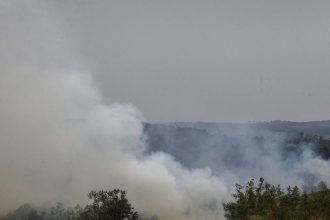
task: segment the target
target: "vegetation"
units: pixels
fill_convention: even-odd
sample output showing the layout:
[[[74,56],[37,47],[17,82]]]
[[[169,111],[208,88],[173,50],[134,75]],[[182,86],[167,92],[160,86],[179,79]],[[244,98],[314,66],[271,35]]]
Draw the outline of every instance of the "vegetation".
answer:
[[[307,193],[303,192],[297,187],[288,186],[284,191],[280,185],[276,186],[270,184],[260,177],[259,183],[255,183],[253,179],[244,186],[236,184],[236,189],[234,194],[232,194],[234,201],[223,204],[225,211],[225,217],[229,220],[326,220],[330,219],[330,191],[323,182],[320,183],[318,192]]]
[[[223,204],[227,220],[330,220],[330,191],[324,182],[321,182],[315,192],[306,193],[301,191],[298,187],[294,187],[288,186],[285,190],[279,185],[275,186],[260,178],[258,182],[253,179],[244,186],[237,184],[233,195],[233,201]],[[139,215],[126,198],[126,192],[118,189],[110,191],[92,191],[87,195],[93,203],[83,208],[77,206],[73,208],[64,206],[60,203],[49,209],[45,210],[32,208],[30,205],[26,204],[4,217],[0,217],[0,220],[136,220],[141,219]]]
[[[48,209],[38,209],[32,208],[29,204],[25,204],[21,206],[13,212],[10,213],[3,217],[0,217],[0,220],[54,220],[74,220],[79,219],[79,212],[81,208],[78,204],[75,208],[70,207],[66,207],[61,203],[56,203],[56,205],[55,206]]]
[[[80,213],[80,218],[83,220],[135,220],[139,219],[138,213],[134,211],[134,209],[131,205],[126,198],[126,192],[118,189],[111,191],[98,191],[100,192],[93,191],[88,194],[89,198],[94,200],[91,205],[87,205]]]
[[[14,212],[10,213],[4,217],[0,217],[0,220],[135,220],[139,219],[138,213],[134,211],[134,209],[131,205],[126,198],[126,192],[122,190],[117,189],[110,191],[91,191],[88,195],[89,198],[93,200],[92,204],[82,208],[78,204],[75,208],[69,207],[64,207],[64,205],[60,203],[57,203],[56,206],[46,210],[38,210],[31,207],[30,205],[26,204],[20,207],[16,210]]]

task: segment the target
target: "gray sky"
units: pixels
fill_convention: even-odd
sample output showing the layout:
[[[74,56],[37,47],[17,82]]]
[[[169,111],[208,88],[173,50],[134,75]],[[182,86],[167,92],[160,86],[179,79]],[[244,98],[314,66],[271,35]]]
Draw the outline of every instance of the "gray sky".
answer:
[[[213,1],[209,0],[130,0],[75,0],[67,1],[52,1],[52,18],[66,44],[65,45],[72,54],[70,60],[84,66],[95,75],[107,100],[134,104],[141,110],[147,121],[157,122],[170,121],[235,121],[272,120],[276,119],[300,121],[330,119],[330,1],[326,0],[262,0]],[[47,17],[49,8],[34,3],[35,10],[42,10]]]

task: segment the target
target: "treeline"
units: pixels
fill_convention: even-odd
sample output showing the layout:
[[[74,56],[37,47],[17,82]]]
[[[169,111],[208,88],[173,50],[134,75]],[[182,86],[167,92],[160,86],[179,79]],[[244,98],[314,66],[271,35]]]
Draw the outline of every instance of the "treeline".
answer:
[[[225,218],[228,220],[330,220],[330,190],[324,182],[321,182],[315,192],[306,193],[301,191],[297,186],[292,187],[288,186],[285,190],[279,185],[275,186],[260,178],[259,181],[251,180],[244,186],[236,184],[235,191],[232,195],[233,201],[223,204],[225,212]],[[35,209],[28,205],[24,205],[3,217],[0,217],[0,220],[133,220],[144,219],[137,213],[129,202],[126,197],[126,192],[118,189],[110,191],[92,191],[87,195],[93,202],[83,208],[79,206],[73,207],[65,207],[62,203],[57,203],[54,207],[47,209]]]
[[[0,220],[136,220],[141,219],[138,213],[134,209],[127,199],[126,196],[126,192],[122,190],[117,189],[110,191],[91,191],[87,196],[94,201],[89,205],[83,208],[78,205],[75,207],[66,207],[62,204],[58,203],[53,207],[46,209],[42,210],[33,208],[30,205],[26,204],[20,207],[15,211],[10,213],[3,217],[0,217]]]
[[[295,137],[288,141],[288,147],[293,147],[291,146],[298,147],[305,144],[311,144],[312,146],[312,148],[311,148],[315,153],[323,158],[323,159],[328,160],[330,159],[330,139],[328,138],[324,138],[323,136],[315,135],[305,134],[302,132],[300,132],[298,136]]]
[[[283,190],[280,185],[271,185],[262,178],[257,182],[253,179],[244,186],[236,184],[235,194],[232,194],[234,201],[223,204],[227,220],[330,220],[330,191],[324,182],[319,183],[318,191],[309,193],[303,192],[296,186],[292,187],[290,186]]]
[[[79,214],[82,209],[81,207],[77,205],[76,207],[67,207],[65,206],[61,203],[56,203],[56,205],[50,208],[39,208],[37,209],[32,207],[28,204],[24,204],[14,211],[7,214],[6,216],[0,217],[0,220],[78,220],[79,218]]]

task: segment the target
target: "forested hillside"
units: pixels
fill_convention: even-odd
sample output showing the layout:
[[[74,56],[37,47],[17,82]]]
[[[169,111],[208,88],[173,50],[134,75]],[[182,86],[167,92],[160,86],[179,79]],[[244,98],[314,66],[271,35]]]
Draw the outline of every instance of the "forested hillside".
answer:
[[[330,158],[330,121],[308,122],[298,122],[275,121],[271,122],[267,122],[240,124],[230,123],[210,123],[200,122],[157,124],[144,123],[144,132],[146,136],[146,142],[148,147],[148,151],[163,151],[174,156],[186,166],[195,168],[198,167],[209,166],[217,171],[216,167],[220,165],[217,155],[223,154],[224,150],[231,149],[236,149],[247,148],[252,145],[261,147],[267,144],[275,144],[279,150],[283,151],[284,156],[288,152],[296,156],[303,151],[304,148],[309,147],[318,155],[325,159]],[[240,157],[239,152],[230,151],[229,157]],[[204,160],[205,156],[210,159]]]

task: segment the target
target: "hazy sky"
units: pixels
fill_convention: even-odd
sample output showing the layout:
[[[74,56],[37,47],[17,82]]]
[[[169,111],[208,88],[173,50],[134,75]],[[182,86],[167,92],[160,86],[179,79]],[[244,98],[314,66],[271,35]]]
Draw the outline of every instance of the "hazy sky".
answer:
[[[61,39],[71,54],[68,63],[72,61],[72,65],[81,65],[95,75],[107,100],[134,104],[141,110],[147,121],[157,122],[170,121],[244,121],[281,119],[298,121],[330,119],[330,1],[326,0],[259,0],[214,1],[208,0],[117,0],[53,0],[46,8],[44,3],[30,5],[37,11],[43,11],[40,17],[41,23],[45,16],[51,16]]]

